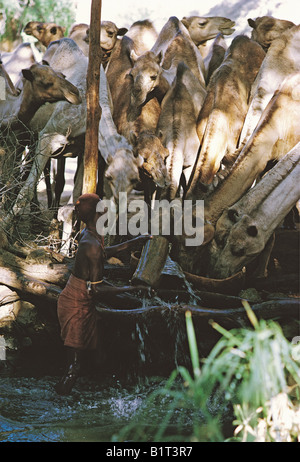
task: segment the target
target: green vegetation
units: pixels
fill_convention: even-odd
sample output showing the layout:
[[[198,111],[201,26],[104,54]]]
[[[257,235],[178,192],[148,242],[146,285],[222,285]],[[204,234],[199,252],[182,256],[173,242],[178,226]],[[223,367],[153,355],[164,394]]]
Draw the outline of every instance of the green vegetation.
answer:
[[[195,334],[190,311],[186,313],[186,320],[193,374],[184,367],[180,367],[172,373],[165,386],[151,395],[146,405],[136,417],[134,421],[114,437],[114,441],[197,441],[238,441],[289,442],[300,441],[300,344],[293,344],[285,338],[279,325],[272,321],[258,320],[246,301],[244,306],[254,329],[243,328],[227,331],[214,322],[212,326],[221,333],[222,337],[200,367]],[[231,437],[224,436],[223,431],[224,416],[231,419],[233,433]],[[155,409],[161,408],[160,417],[156,417]]]
[[[12,42],[18,38],[27,22],[32,21],[53,22],[59,25],[66,27],[67,31],[71,25],[75,20],[75,12],[72,0],[62,0],[59,2],[52,0],[0,0],[0,40],[6,40]]]

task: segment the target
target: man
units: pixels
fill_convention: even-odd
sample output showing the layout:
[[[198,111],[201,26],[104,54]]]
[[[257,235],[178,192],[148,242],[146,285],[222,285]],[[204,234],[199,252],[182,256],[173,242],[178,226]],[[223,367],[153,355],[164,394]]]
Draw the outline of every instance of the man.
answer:
[[[80,196],[75,205],[75,209],[78,219],[84,222],[86,226],[82,232],[76,255],[73,271],[67,283],[58,300],[57,312],[61,330],[61,336],[67,349],[68,361],[66,372],[55,388],[56,392],[63,395],[69,394],[77,378],[81,368],[83,351],[95,351],[97,344],[97,315],[95,307],[95,300],[98,295],[105,293],[120,293],[126,291],[141,289],[149,290],[145,287],[110,287],[102,284],[105,258],[109,258],[119,252],[129,248],[134,244],[146,242],[151,236],[141,236],[117,245],[104,248],[104,238],[97,233],[96,226],[97,221],[101,214],[95,210],[100,198],[95,194],[85,194]]]

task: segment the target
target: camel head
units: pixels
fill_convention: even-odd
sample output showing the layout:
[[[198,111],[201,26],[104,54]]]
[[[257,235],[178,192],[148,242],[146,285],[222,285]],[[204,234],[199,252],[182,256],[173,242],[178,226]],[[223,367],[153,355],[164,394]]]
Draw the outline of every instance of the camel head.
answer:
[[[248,19],[248,23],[252,30],[251,34],[251,38],[257,42],[266,50],[268,49],[272,42],[272,41],[281,36],[282,33],[296,25],[290,21],[277,19],[270,16],[262,16],[264,17],[259,17],[254,20],[250,18]]]
[[[125,35],[128,30],[127,28],[118,28],[114,22],[108,21],[101,21],[100,38],[100,45],[103,51],[106,52],[112,51],[117,41],[117,37]],[[89,27],[86,32],[86,36],[84,40],[89,44]]]
[[[208,40],[215,38],[220,32],[224,35],[231,35],[234,31],[235,22],[227,18],[221,17],[207,17],[192,16],[188,17],[184,17],[181,21],[188,30],[192,40],[198,46]]]
[[[50,66],[36,63],[32,65],[30,68],[21,70],[26,81],[24,85],[24,93],[30,94],[31,100],[36,105],[41,105],[47,102],[53,103],[53,102],[65,100],[72,104],[81,104],[81,98],[78,89],[63,76],[63,74],[54,71]],[[23,100],[26,105],[26,99],[24,96]]]
[[[124,192],[128,194],[135,188],[139,181],[139,167],[143,165],[143,160],[140,155],[135,157],[130,149],[125,147],[119,147],[113,156],[109,155],[106,161],[107,163],[107,168],[105,173],[105,177],[108,182],[112,192],[113,197],[117,205],[119,202],[119,193]]]
[[[129,74],[132,78],[131,105],[134,107],[139,107],[146,101],[147,97],[158,85],[160,76],[162,72],[161,62],[162,58],[162,52],[157,55],[150,51],[145,53],[141,57],[136,57],[135,53],[132,51],[130,56],[134,63],[134,65]]]
[[[165,187],[170,183],[165,161],[169,154],[169,150],[162,145],[161,138],[157,136],[148,130],[144,130],[136,137],[134,142],[132,143],[134,147],[133,151],[136,156],[140,155],[144,160],[144,161],[141,167],[141,172],[148,178],[152,180],[155,184],[161,188]]]
[[[29,21],[24,28],[24,32],[28,35],[32,35],[36,38],[46,47],[53,41],[63,38],[66,30],[66,28],[58,25],[54,23],[47,23],[36,21]]]

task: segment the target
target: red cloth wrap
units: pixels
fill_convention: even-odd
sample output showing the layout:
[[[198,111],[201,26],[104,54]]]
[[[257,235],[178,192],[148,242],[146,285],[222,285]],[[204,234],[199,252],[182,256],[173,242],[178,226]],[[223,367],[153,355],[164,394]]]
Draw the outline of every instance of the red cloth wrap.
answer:
[[[58,300],[57,309],[58,317],[61,329],[61,335],[64,345],[78,349],[95,349],[97,344],[97,313],[91,297],[87,290],[86,281],[71,275],[64,289],[61,293]]]

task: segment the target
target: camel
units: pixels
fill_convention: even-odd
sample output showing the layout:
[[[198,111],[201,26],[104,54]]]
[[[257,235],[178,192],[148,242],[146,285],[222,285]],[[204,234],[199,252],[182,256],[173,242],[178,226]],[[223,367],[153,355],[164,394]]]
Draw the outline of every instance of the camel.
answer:
[[[131,106],[140,106],[155,95],[160,103],[175,79],[178,64],[183,61],[192,71],[204,87],[205,85],[203,60],[196,46],[194,45],[183,25],[177,30],[177,25],[181,23],[175,18],[170,18],[158,39],[156,43],[151,50],[138,57],[136,56],[134,51],[131,51],[130,56],[133,66],[129,74],[133,80],[131,95]],[[170,38],[167,47],[162,46],[162,38],[168,29],[178,31]]]
[[[264,111],[253,133],[247,142],[240,151],[236,160],[230,170],[228,175],[207,198],[205,202],[205,207],[206,219],[215,224],[226,207],[230,206],[240,199],[245,192],[250,188],[253,183],[264,171],[267,165],[271,161],[278,161],[294,147],[300,140],[300,128],[298,122],[300,114],[300,72],[289,75],[285,78],[280,87],[274,94]]]
[[[165,71],[165,75],[169,82],[171,84],[175,76],[178,64],[183,62],[189,67],[201,84],[205,86],[205,69],[203,59],[198,49],[189,36],[181,31],[179,31],[169,45],[166,50],[163,57],[162,66]]]
[[[161,134],[157,136],[149,130],[145,130],[140,132],[138,137],[134,140],[131,139],[133,147],[133,152],[140,155],[143,159],[143,163],[139,171],[141,188],[144,192],[144,198],[146,203],[149,207],[153,207],[153,201],[155,198],[158,190],[166,188],[169,183],[169,179],[166,164],[166,160],[169,155],[169,150],[162,145]]]
[[[118,28],[114,22],[108,21],[101,21],[100,34],[100,44],[102,52],[102,64],[105,69],[109,61],[112,53],[116,46],[119,40],[118,37],[123,36],[127,33],[128,29],[126,28]],[[89,29],[87,29],[85,42],[89,43]]]
[[[161,52],[163,57],[164,57],[165,52],[177,34],[180,32],[191,38],[187,29],[177,17],[171,16],[165,24],[160,31],[156,40],[151,49],[152,52],[157,55]]]
[[[186,64],[182,62],[178,64],[176,77],[170,89],[163,100],[161,114],[157,126],[157,133],[161,135],[163,145],[168,149],[170,154],[166,160],[170,184],[161,194],[170,200],[174,199],[178,192],[183,173],[186,183],[188,182],[197,154],[199,147],[199,139],[196,132],[196,121],[206,96],[206,90]]]
[[[29,174],[20,191],[11,212],[20,215],[26,206],[32,199],[35,190],[35,186],[46,166],[48,161],[52,155],[63,150],[73,139],[85,133],[86,119],[86,104],[85,100],[86,86],[86,77],[88,62],[87,58],[73,40],[64,37],[61,45],[63,60],[58,59],[58,62],[62,62],[68,70],[67,77],[69,82],[76,86],[79,92],[81,99],[81,103],[75,106],[63,101],[43,106],[37,111],[30,123],[30,129],[37,134],[38,139],[34,156],[34,160]],[[55,53],[49,63],[57,73],[65,70],[55,65]],[[71,61],[73,64],[73,73],[71,70]],[[57,49],[56,54],[60,55]]]
[[[241,35],[234,38],[225,55],[223,62],[213,75],[207,88],[207,95],[197,121],[197,133],[200,141],[201,147],[189,189],[191,193],[199,181],[206,184],[210,184],[221,165],[222,160],[225,164],[232,164],[235,159],[238,142],[248,108],[248,103],[251,87],[263,61],[265,53],[259,44],[245,36]]]
[[[146,19],[147,20],[142,20],[134,22],[126,33],[126,36],[132,39],[134,44],[134,50],[137,56],[140,56],[151,49],[157,39],[158,34],[153,24],[150,20]]]
[[[132,147],[126,138],[122,134],[117,131],[113,118],[111,110],[111,104],[110,91],[107,77],[101,64],[100,75],[100,105],[102,110],[99,127],[99,133],[98,148],[107,165],[105,173],[105,177],[109,184],[115,203],[118,204],[120,192],[125,192],[129,194],[139,181],[139,172],[138,168],[142,166],[143,162],[143,158],[138,153],[134,153]]]
[[[66,57],[73,62],[73,75],[69,75],[69,80],[76,84],[82,99],[82,103],[76,106],[63,102],[55,103],[54,107],[49,108],[49,117],[47,122],[38,134],[38,140],[33,164],[27,179],[24,183],[12,209],[12,214],[19,215],[33,197],[34,189],[37,182],[47,163],[51,156],[62,155],[77,138],[85,134],[86,126],[86,102],[85,98],[86,90],[86,77],[88,61],[86,57],[78,46],[72,39],[65,38],[61,40],[61,45],[52,56],[51,63],[56,70],[55,61],[57,56],[57,63],[62,62],[70,69],[70,63],[65,63]],[[102,106],[102,115],[99,126],[99,150],[103,153],[105,146],[114,154],[118,148],[126,152],[126,156],[122,155],[122,160],[115,167],[115,180],[120,183],[114,183],[115,194],[118,198],[118,188],[124,185],[123,180],[127,168],[134,168],[136,175],[136,181],[138,181],[138,171],[136,165],[141,160],[134,157],[131,146],[127,143],[127,147],[124,148],[124,138],[118,134],[112,122],[111,115],[109,119],[110,107]],[[73,192],[74,201],[80,193],[80,188]],[[112,131],[103,130],[103,123],[108,124]],[[129,180],[133,179],[128,175],[128,180],[131,184],[131,189],[135,184]],[[113,160],[117,163],[117,156],[113,156]],[[61,62],[60,56],[61,54],[64,58]],[[104,114],[108,114],[107,118]],[[103,104],[100,99],[100,104]]]
[[[278,91],[276,91],[268,105],[264,111],[260,120],[252,135],[239,154],[229,173],[204,200],[204,233],[210,236],[203,245],[197,248],[186,248],[184,244],[185,236],[176,236],[173,246],[173,257],[180,265],[184,271],[212,277],[218,273],[213,271],[214,263],[210,243],[216,234],[217,244],[222,247],[226,245],[226,229],[222,231],[223,227],[227,228],[226,220],[218,221],[223,213],[228,210],[228,219],[234,224],[243,217],[242,208],[237,209],[235,204],[249,191],[255,180],[264,172],[267,165],[270,161],[279,161],[291,152],[298,145],[296,149],[299,155],[300,130],[298,122],[300,113],[300,74],[296,73],[287,77]],[[284,194],[282,190],[280,194],[273,196],[274,205],[270,207],[272,217],[267,218],[271,227],[271,220],[278,222],[275,216],[280,207],[280,202],[286,199],[281,196],[290,194],[289,187]],[[280,221],[292,206],[295,198],[293,194],[291,202],[285,202],[284,208],[280,212]],[[250,228],[247,240],[256,235],[255,228]],[[257,198],[256,194],[248,196],[254,205]],[[241,228],[247,231],[247,223],[252,226],[251,222],[246,220]],[[268,226],[263,226],[263,230],[267,238]],[[217,277],[224,277],[225,273],[219,271]],[[237,236],[230,242],[233,246]],[[273,178],[271,169],[269,178]],[[253,208],[249,202],[246,206]],[[208,264],[211,270],[208,275]],[[235,219],[236,210],[239,210]]]
[[[0,76],[2,80],[1,85],[1,93],[0,100],[5,100],[6,98],[6,94],[10,94],[14,96],[18,96],[19,92],[15,87],[8,74],[1,60],[0,61]],[[2,83],[2,82],[4,82],[4,87]]]
[[[108,84],[111,92],[113,109],[113,119],[119,134],[123,136],[132,144],[134,151],[139,153],[146,163],[141,172],[141,176],[145,179],[145,173],[148,167],[148,176],[151,163],[152,181],[156,182],[156,178],[161,186],[166,183],[161,179],[165,174],[165,168],[162,168],[166,155],[166,151],[160,140],[155,135],[156,128],[160,112],[160,105],[154,90],[149,97],[144,102],[142,98],[137,104],[132,104],[132,96],[134,84],[134,79],[131,73],[133,71],[132,62],[132,51],[134,47],[133,41],[125,35],[120,42],[113,55],[106,71]],[[139,58],[143,63],[145,58],[149,57],[154,61],[153,65],[154,71],[159,69],[155,61],[153,53],[147,52]],[[156,157],[156,162],[150,161],[149,156],[149,150],[151,150],[151,145],[153,153]],[[145,200],[150,204],[149,194],[145,193]],[[142,140],[138,138],[143,131]],[[156,164],[156,172],[152,169]],[[142,185],[147,185],[142,180]],[[156,188],[153,185],[153,192]]]
[[[281,34],[295,26],[293,22],[285,20],[278,19],[270,16],[262,16],[264,17],[259,17],[254,20],[250,18],[248,19],[248,23],[252,30],[251,34],[251,38],[256,41],[267,51],[273,41],[281,36]]]
[[[68,36],[68,37],[75,41],[75,42],[87,57],[89,54],[89,46],[86,39],[87,37],[87,30],[89,29],[89,25],[84,23],[76,23],[71,26]]]
[[[169,88],[169,84],[164,76],[163,69],[161,66],[161,60],[162,56],[160,52],[157,56],[152,51],[147,51],[139,57],[136,57],[135,53],[131,52],[130,56],[133,62],[133,66],[129,73],[132,80],[131,99],[131,103],[132,107],[139,107],[152,97],[156,97],[160,103]]]
[[[205,81],[207,86],[213,73],[222,63],[224,59],[225,54],[228,48],[223,36],[220,32],[212,42],[210,49],[203,61],[205,69]]]
[[[224,35],[231,35],[234,31],[235,22],[227,18],[221,17],[207,17],[191,16],[182,18],[181,22],[187,29],[189,33],[191,38],[197,47],[198,47],[203,58],[205,58],[209,51],[209,42],[217,36],[220,32]]]
[[[278,89],[285,77],[295,72],[299,72],[300,68],[300,49],[299,45],[300,39],[300,26],[294,26],[284,32],[276,39],[272,42],[268,50],[265,58],[253,84],[251,91],[249,103],[249,107],[240,138],[239,145],[241,147],[245,144],[253,132],[261,116],[263,111],[273,96],[274,92]]]
[[[300,173],[300,143],[298,143],[269,171],[255,187],[250,189],[240,200],[225,210],[217,222],[215,236],[210,245],[210,260],[208,266],[208,273],[210,277],[222,279],[230,277],[238,272],[266,250],[269,254],[269,246],[272,242],[272,236],[274,232],[300,198],[300,191],[297,185]],[[262,270],[261,276],[265,276],[266,267],[260,268],[257,261],[255,272]]]
[[[30,133],[28,129],[31,121],[37,110],[46,103],[53,103],[57,101],[66,101],[72,104],[78,105],[81,101],[78,89],[72,83],[67,80],[59,73],[57,73],[49,66],[38,64],[34,64],[28,69],[23,69],[23,73],[24,83],[21,90],[17,95],[10,92],[6,92],[6,99],[0,102],[0,124],[3,137],[5,136],[5,145],[9,147],[10,143],[12,148],[8,148],[7,153],[6,171],[2,173],[9,179],[12,188],[13,183],[11,175],[17,176],[14,172],[15,168],[19,177],[15,180],[20,181],[21,154],[24,150],[25,146],[30,143]],[[11,191],[11,197],[13,196]]]
[[[184,61],[192,70],[201,83],[205,84],[204,73],[205,75],[205,69],[202,56],[197,47],[191,38],[187,29],[177,17],[170,17],[166,24],[164,25],[159,34],[155,43],[150,51],[154,53],[157,56],[161,56],[161,60],[164,76],[169,83],[171,85],[175,77],[178,63]]]
[[[43,46],[47,48],[51,42],[63,38],[66,30],[66,28],[58,25],[54,23],[49,23],[37,21],[31,21],[26,24],[23,30],[28,35],[34,36]]]
[[[47,102],[51,103],[64,100],[72,104],[78,105],[81,101],[77,88],[60,74],[56,72],[49,66],[38,64],[34,64],[28,69],[23,69],[22,73],[25,80],[21,91],[16,95],[8,92],[5,100],[0,102],[0,114],[1,126],[10,125],[19,121],[28,126],[32,118],[41,105]]]
[[[11,52],[3,53],[1,55],[1,60],[5,66],[6,71],[9,75],[13,84],[19,88],[22,83],[22,75],[21,73],[22,69],[30,67],[33,64],[37,62],[31,44],[27,42],[21,44]]]

